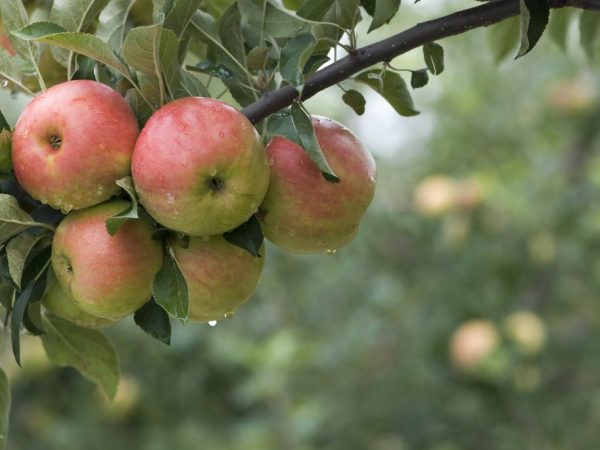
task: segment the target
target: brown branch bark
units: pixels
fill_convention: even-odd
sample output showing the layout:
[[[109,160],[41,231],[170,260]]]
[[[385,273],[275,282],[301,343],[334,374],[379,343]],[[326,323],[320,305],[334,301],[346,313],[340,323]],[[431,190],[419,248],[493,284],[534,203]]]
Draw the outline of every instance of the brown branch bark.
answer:
[[[379,42],[358,49],[353,53],[317,72],[306,81],[301,97],[302,100],[308,99],[326,88],[336,84],[373,65],[390,60],[400,55],[427,43],[463,33],[472,29],[491,25],[519,14],[519,0],[496,0],[433,20],[424,22]],[[291,86],[287,85],[274,91],[265,93],[259,100],[245,107],[242,112],[255,124],[270,115],[290,105],[300,94]],[[600,10],[600,0],[549,0],[552,8],[571,7],[594,10]]]

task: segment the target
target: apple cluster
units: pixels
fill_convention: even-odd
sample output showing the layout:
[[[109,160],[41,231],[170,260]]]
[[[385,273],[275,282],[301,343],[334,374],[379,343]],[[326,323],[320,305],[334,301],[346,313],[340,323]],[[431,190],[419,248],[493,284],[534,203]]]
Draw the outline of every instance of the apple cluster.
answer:
[[[330,184],[299,144],[278,135],[265,147],[251,122],[241,112],[219,100],[188,96],[160,107],[140,129],[134,113],[118,92],[96,81],[78,80],[61,83],[38,95],[21,114],[13,134],[12,159],[15,178],[32,197],[66,214],[58,226],[53,239],[51,262],[56,283],[51,282],[42,302],[47,311],[87,327],[104,326],[136,311],[151,299],[153,279],[161,269],[165,255],[174,258],[189,287],[189,319],[202,322],[220,320],[230,315],[254,293],[264,264],[264,247],[257,256],[222,237],[255,216],[266,238],[284,250],[300,253],[330,252],[351,241],[373,196],[375,185],[375,164],[371,155],[350,131],[331,119],[313,117],[314,132],[328,163],[342,181]],[[115,182],[131,175],[140,205],[147,214],[125,221],[114,235],[107,230],[106,221],[131,209],[130,201],[119,198],[121,189]],[[159,227],[170,230],[164,241],[156,238]],[[186,246],[176,236],[186,236]]]

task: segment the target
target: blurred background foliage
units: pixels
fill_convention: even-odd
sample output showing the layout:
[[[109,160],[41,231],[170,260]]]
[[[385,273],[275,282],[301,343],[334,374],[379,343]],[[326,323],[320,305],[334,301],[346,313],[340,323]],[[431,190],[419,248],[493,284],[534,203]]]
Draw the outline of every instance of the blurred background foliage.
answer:
[[[446,71],[414,94],[421,116],[400,119],[376,94],[367,93],[367,113],[359,119],[339,101],[341,90],[332,88],[307,103],[311,112],[334,117],[352,128],[374,153],[378,163],[378,191],[355,242],[332,255],[292,256],[268,247],[265,273],[256,296],[231,319],[216,326],[175,324],[171,349],[149,339],[129,319],[109,329],[118,349],[124,372],[116,401],[111,406],[97,389],[72,370],[50,368],[37,339],[24,339],[23,369],[17,370],[4,355],[13,388],[9,450],[147,449],[432,450],[594,449],[600,447],[600,326],[600,151],[600,77],[597,63],[587,61],[575,45],[565,54],[547,38],[526,58],[496,63],[486,44],[488,31],[478,30],[445,41]],[[359,45],[467,2],[448,2],[438,6],[425,2],[414,7],[407,5],[392,25],[368,36],[361,32]],[[393,61],[396,67],[419,69],[423,64],[419,50]],[[15,120],[24,101],[1,91],[0,102],[14,104],[10,120]]]

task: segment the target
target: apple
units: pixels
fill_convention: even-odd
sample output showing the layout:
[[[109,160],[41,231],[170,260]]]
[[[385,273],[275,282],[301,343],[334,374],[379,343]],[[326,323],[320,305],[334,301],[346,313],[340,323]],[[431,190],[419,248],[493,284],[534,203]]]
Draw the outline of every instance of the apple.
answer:
[[[451,338],[449,346],[449,353],[451,361],[456,368],[468,372],[478,369],[497,349],[500,343],[500,338],[496,327],[491,321],[480,319],[465,322],[455,330]]]
[[[175,257],[188,284],[189,302],[189,319],[194,321],[205,322],[216,320],[222,320],[230,315],[251,297],[259,280],[264,264],[264,248],[261,248],[260,257],[255,257],[245,250],[228,242],[220,235],[216,235],[209,238],[191,238],[187,250],[173,243]]]
[[[189,97],[174,101],[160,108],[148,121],[141,132],[134,151],[132,165],[133,180],[141,202],[153,218],[166,227],[195,236],[211,236],[231,230],[245,222],[257,209],[267,191],[269,180],[269,167],[260,137],[249,120],[237,110],[222,101],[207,98]]]
[[[127,221],[114,236],[108,234],[105,224],[106,219],[126,209],[130,204],[122,200],[113,200],[108,202],[68,214],[57,227],[53,241],[51,263],[57,278],[63,290],[72,297],[81,309],[88,313],[96,316],[115,320],[134,312],[150,299],[153,277],[161,268],[163,257],[163,249],[160,241],[152,240],[153,227],[147,221],[141,218]]]
[[[51,270],[48,282],[50,286],[42,298],[42,304],[44,308],[52,314],[59,317],[74,323],[79,326],[87,328],[100,328],[114,323],[114,320],[98,317],[90,314],[82,310],[71,296],[65,292],[57,281],[54,274]]]
[[[80,209],[100,203],[108,199],[120,189],[114,182],[130,173],[131,158],[139,130],[136,118],[132,110],[118,93],[104,84],[87,80],[75,80],[58,84],[40,94],[23,111],[14,129],[12,153],[14,173],[18,181],[31,196],[53,207],[67,212],[73,209]]]
[[[547,337],[546,326],[540,317],[535,313],[527,311],[517,311],[507,316],[503,323],[505,332],[508,338],[516,344],[519,350],[528,354],[536,354],[540,352],[545,345]]]
[[[376,170],[375,163],[370,153],[348,129],[333,120],[320,117],[313,117],[313,125],[317,139],[330,166],[340,179],[340,183],[330,183],[324,179],[321,172],[298,144],[279,136],[272,139],[266,148],[271,168],[271,179],[269,189],[259,211],[259,216],[265,236],[276,245],[290,252],[305,253],[316,253],[328,250],[332,251],[351,241],[357,233],[360,221],[374,195]]]

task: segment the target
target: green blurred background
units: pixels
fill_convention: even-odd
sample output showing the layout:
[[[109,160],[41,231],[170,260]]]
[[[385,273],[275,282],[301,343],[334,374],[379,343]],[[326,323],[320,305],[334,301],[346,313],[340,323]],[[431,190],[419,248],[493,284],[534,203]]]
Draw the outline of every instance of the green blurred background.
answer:
[[[576,43],[565,54],[547,38],[527,57],[496,64],[487,46],[487,30],[478,30],[443,42],[446,52],[446,71],[414,94],[421,116],[400,119],[377,94],[367,95],[367,113],[358,119],[340,100],[341,90],[332,87],[307,103],[312,113],[330,116],[348,125],[370,147],[378,162],[378,190],[355,241],[333,255],[293,256],[268,246],[265,272],[256,296],[230,320],[211,326],[175,324],[171,348],[149,339],[129,319],[109,329],[121,358],[123,376],[115,403],[110,405],[100,392],[73,370],[50,367],[37,340],[24,338],[23,369],[17,370],[5,354],[13,390],[9,450],[183,449],[240,450],[439,450],[600,449],[600,303],[600,111],[598,66],[586,61]],[[489,346],[488,355],[468,370],[459,362],[461,351],[457,337],[454,364],[448,353],[454,331],[467,321],[483,319],[488,334],[470,336],[466,347]],[[366,37],[363,29],[358,44],[376,40],[405,26],[470,3],[457,1],[404,7],[392,25]],[[395,60],[394,66],[418,70],[424,64],[419,50]],[[11,99],[5,90],[0,93],[3,112],[10,101],[15,121],[23,99]],[[518,311],[531,311],[526,320],[511,320]]]

